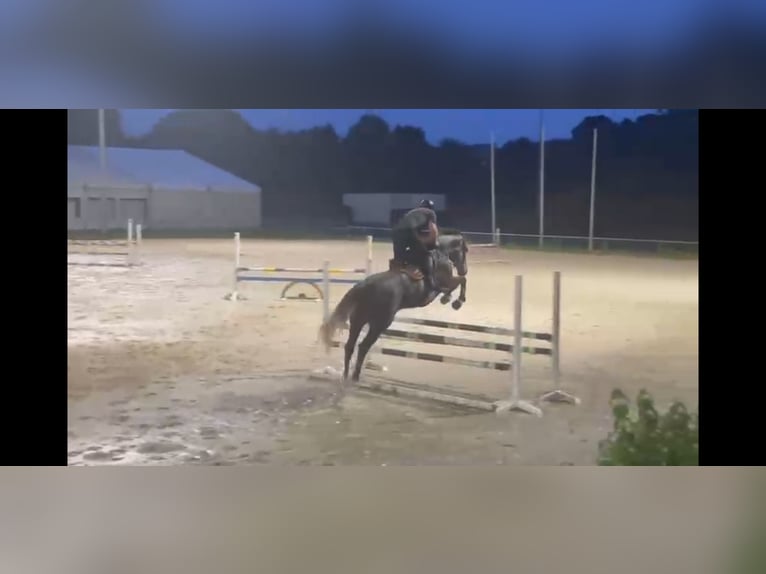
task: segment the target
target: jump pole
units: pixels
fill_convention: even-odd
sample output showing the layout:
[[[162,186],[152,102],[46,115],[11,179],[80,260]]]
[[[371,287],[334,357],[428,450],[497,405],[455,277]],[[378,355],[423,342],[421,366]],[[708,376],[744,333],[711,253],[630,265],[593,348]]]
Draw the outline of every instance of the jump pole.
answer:
[[[142,240],[142,224],[134,224],[134,220],[131,218],[127,220],[126,233],[126,240],[68,240],[68,245],[79,246],[85,246],[89,245],[107,247],[125,247],[126,251],[120,252],[104,252],[74,251],[68,254],[80,255],[125,256],[125,263],[73,263],[73,265],[102,267],[130,267],[139,263],[139,250]]]
[[[286,300],[285,294],[290,287],[299,283],[309,284],[317,290],[319,297],[311,300],[327,299],[323,292],[329,292],[329,289],[319,290],[317,283],[324,284],[324,278],[309,278],[305,280],[294,278],[272,277],[252,277],[240,278],[239,271],[263,272],[310,273],[319,273],[323,275],[336,273],[343,274],[364,274],[366,278],[372,274],[373,264],[373,235],[366,235],[367,246],[365,264],[364,268],[334,269],[330,268],[326,265],[321,268],[289,268],[267,267],[241,268],[241,236],[239,232],[234,232],[234,265],[232,283],[232,291],[223,298],[232,301],[247,299],[238,293],[237,284],[241,281],[269,281],[284,282],[289,284],[283,289],[281,299]],[[347,283],[355,283],[359,281],[348,279],[335,279],[330,282]],[[330,316],[328,311],[325,316]]]
[[[514,313],[514,342],[512,356],[512,371],[511,394],[510,399],[496,402],[496,413],[503,413],[515,410],[535,415],[539,417],[543,416],[543,411],[531,403],[520,399],[521,370],[522,354],[522,275],[515,275]]]
[[[561,272],[555,271],[553,277],[553,285],[552,326],[551,333],[544,333],[523,331],[521,326],[523,322],[522,317],[523,292],[520,275],[515,277],[514,316],[514,329],[488,327],[425,319],[414,319],[408,318],[396,319],[395,322],[445,329],[456,329],[464,331],[487,333],[513,337],[513,344],[509,345],[498,343],[494,348],[498,350],[509,350],[511,357],[510,365],[511,375],[511,399],[507,401],[498,401],[493,404],[506,409],[512,404],[514,409],[537,414],[536,407],[520,399],[522,353],[543,354],[551,357],[552,374],[555,390],[544,393],[538,400],[579,405],[581,401],[578,397],[565,391],[560,388],[561,373],[560,364],[561,340]],[[434,335],[409,333],[406,337],[405,332],[394,329],[395,334],[391,338],[385,331],[380,338],[411,339],[427,343],[462,346],[467,347],[468,340],[446,337],[442,339],[451,339],[453,343],[434,340],[442,337],[441,335]],[[524,347],[522,341],[526,338],[538,339],[551,342],[547,353],[537,353],[545,349],[535,347]]]
[[[140,263],[140,249],[142,242],[142,224],[135,224],[135,242],[132,242],[129,236],[129,250],[131,254],[130,257],[131,261],[129,262],[133,265]],[[132,220],[129,220],[129,226],[132,222]]]
[[[561,299],[561,274],[559,270],[554,273],[553,298],[552,345],[552,362],[554,382],[554,390],[544,393],[539,399],[543,401],[566,403],[578,405],[582,402],[578,397],[561,389],[560,384],[561,373],[560,370],[560,341],[561,329],[560,325]]]
[[[325,260],[323,264],[322,281],[323,320],[326,321],[330,316],[330,284],[329,261]]]
[[[230,297],[230,301],[236,301],[240,298],[237,290],[238,284],[238,272],[240,265],[240,232],[235,232],[234,235],[235,263],[233,271],[232,284],[232,291]]]
[[[366,238],[367,240],[367,259],[366,263],[367,275],[368,276],[372,274],[372,259],[373,255],[372,254],[373,236],[368,234]]]

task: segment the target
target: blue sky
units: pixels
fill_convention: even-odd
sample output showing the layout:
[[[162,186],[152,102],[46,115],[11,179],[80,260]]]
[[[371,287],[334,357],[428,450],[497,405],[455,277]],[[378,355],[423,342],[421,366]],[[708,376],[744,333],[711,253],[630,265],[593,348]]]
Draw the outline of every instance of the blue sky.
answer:
[[[198,42],[202,39],[223,40],[279,30],[294,32],[317,39],[332,37],[361,14],[389,27],[443,38],[447,46],[461,52],[479,50],[503,51],[514,43],[539,55],[566,57],[581,49],[607,44],[648,52],[666,49],[686,40],[711,13],[722,6],[732,9],[757,9],[761,3],[756,0],[661,0],[639,2],[623,0],[518,0],[511,1],[475,0],[471,2],[451,0],[324,0],[320,2],[312,0],[220,0],[214,3],[206,0],[153,0],[157,21],[179,37]]]
[[[304,129],[329,123],[343,136],[363,113],[373,113],[382,117],[391,125],[406,124],[421,127],[425,130],[427,139],[434,144],[447,137],[455,138],[468,143],[483,143],[488,141],[490,132],[494,130],[498,142],[525,137],[537,140],[539,131],[539,110],[501,110],[381,109],[368,110],[330,109],[303,109],[285,110],[252,109],[238,110],[249,123],[259,129],[276,128],[284,130]],[[568,138],[573,128],[588,115],[604,114],[616,121],[655,111],[646,109],[632,110],[555,109],[545,111],[546,138]],[[159,119],[171,111],[167,109],[121,109],[124,130],[127,134],[135,136],[147,133]]]

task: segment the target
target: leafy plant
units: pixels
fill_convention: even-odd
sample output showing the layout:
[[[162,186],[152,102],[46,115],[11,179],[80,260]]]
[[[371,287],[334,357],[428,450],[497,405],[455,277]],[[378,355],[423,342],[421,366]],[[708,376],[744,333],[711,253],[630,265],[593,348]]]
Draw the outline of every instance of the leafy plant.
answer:
[[[628,397],[618,388],[612,392],[610,403],[614,418],[614,428],[607,438],[599,444],[599,455],[598,464],[608,466],[631,466],[698,465],[698,415],[689,413],[685,405],[679,401],[675,401],[664,414],[657,413],[652,396],[644,389],[639,392],[636,403],[637,416],[631,416],[631,406]]]

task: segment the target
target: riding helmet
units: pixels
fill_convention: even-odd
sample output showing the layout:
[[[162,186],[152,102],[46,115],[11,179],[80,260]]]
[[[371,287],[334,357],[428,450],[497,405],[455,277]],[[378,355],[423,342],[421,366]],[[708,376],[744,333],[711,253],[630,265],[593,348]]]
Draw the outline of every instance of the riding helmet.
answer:
[[[428,199],[425,199],[420,202],[420,207],[429,209],[434,210],[434,202]]]

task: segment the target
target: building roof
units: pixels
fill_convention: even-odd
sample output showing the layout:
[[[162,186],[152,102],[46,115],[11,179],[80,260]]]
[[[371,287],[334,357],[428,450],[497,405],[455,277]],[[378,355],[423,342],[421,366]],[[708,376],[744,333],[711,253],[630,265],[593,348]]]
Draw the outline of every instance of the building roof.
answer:
[[[159,189],[209,189],[213,191],[260,191],[260,187],[235,176],[182,150],[126,148],[112,147],[107,148],[107,175],[101,173],[99,157],[99,148],[95,146],[68,146],[68,182],[74,183],[129,185],[151,185]]]

